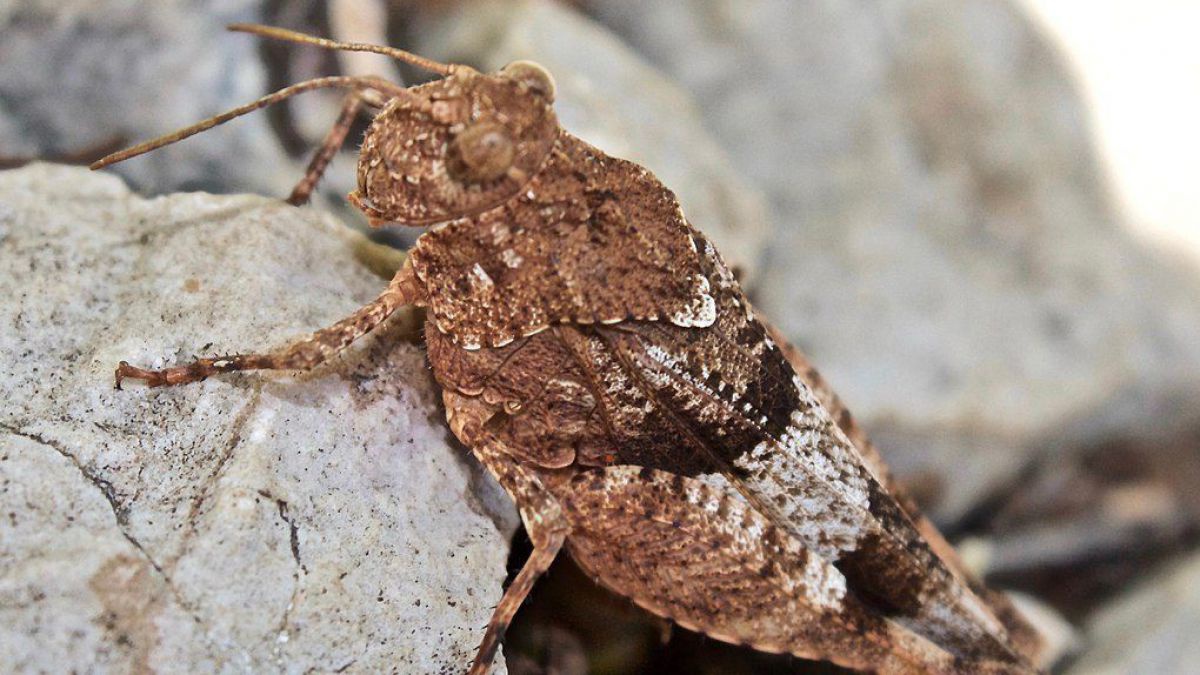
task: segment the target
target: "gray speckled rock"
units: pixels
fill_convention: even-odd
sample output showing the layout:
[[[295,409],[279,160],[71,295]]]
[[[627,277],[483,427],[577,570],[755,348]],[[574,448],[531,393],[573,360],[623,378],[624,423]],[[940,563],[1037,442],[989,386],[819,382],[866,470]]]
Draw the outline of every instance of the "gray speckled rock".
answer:
[[[597,0],[588,7],[701,100],[705,118],[740,170],[768,192],[777,228],[755,298],[804,349],[870,428],[900,475],[930,475],[941,487],[934,515],[954,520],[1039,453],[1083,443],[1113,428],[1152,429],[1200,403],[1200,278],[1161,251],[1150,251],[1121,227],[1098,168],[1083,106],[1058,55],[1012,0],[919,0],[801,3],[766,0]]]
[[[0,109],[0,154],[7,156],[37,156],[78,153],[122,137],[130,144],[163,134],[265,94],[266,73],[258,54],[260,39],[224,31],[227,23],[259,20],[262,0],[24,0],[0,5]],[[266,116],[258,113],[225,125],[219,130],[114,167],[142,193],[159,193],[185,189],[286,195],[303,170],[302,164],[289,158],[272,132]]]
[[[770,233],[762,194],[739,176],[726,154],[703,127],[696,103],[674,83],[653,68],[608,31],[565,6],[541,0],[488,0],[463,3],[458,10],[444,15],[437,13],[412,32],[416,39],[410,48],[434,58],[471,64],[494,71],[513,61],[525,59],[539,62],[554,75],[558,89],[555,108],[565,129],[612,155],[637,162],[652,170],[678,197],[689,220],[715,240],[727,262],[746,279],[753,279]]]
[[[514,513],[499,490],[465,451],[450,445],[412,316],[399,315],[348,354],[308,375],[242,373],[177,388],[113,387],[113,367],[120,359],[155,367],[202,354],[270,348],[336,320],[375,295],[386,284],[363,263],[381,259],[363,239],[318,213],[258,197],[181,194],[149,200],[134,196],[115,177],[51,165],[39,164],[0,174],[0,535],[0,662],[19,671],[138,671],[142,668],[191,672],[334,671],[460,672],[468,663],[501,589]]]
[[[1119,675],[1139,673],[1152,673],[1164,675],[1186,675],[1197,672],[1197,666],[1200,662],[1200,643],[1197,639],[1197,628],[1200,624],[1200,556],[1193,555],[1177,564],[1172,568],[1145,581],[1137,588],[1100,610],[1088,623],[1085,630],[1091,649],[1068,671],[1069,675]]]

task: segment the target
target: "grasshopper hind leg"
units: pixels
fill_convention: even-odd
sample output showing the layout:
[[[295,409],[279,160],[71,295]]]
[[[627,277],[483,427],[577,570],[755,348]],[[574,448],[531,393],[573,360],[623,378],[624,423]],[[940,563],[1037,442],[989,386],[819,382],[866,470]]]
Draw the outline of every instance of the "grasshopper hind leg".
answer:
[[[534,471],[514,461],[512,456],[485,431],[485,427],[497,412],[496,408],[478,398],[466,397],[446,388],[443,393],[448,422],[454,434],[461,440],[514,500],[533,546],[532,552],[520,571],[505,591],[490,619],[474,660],[468,671],[469,675],[483,675],[489,671],[506,630],[535,583],[549,568],[564,546],[570,529],[559,502]]]
[[[469,675],[485,675],[489,670],[494,659],[502,637],[511,623],[516,613],[528,595],[537,579],[548,570],[562,548],[566,535],[566,529],[553,529],[535,536],[532,531],[530,535],[534,542],[534,549],[518,574],[506,590],[494,611],[477,652],[476,657],[468,671]]]

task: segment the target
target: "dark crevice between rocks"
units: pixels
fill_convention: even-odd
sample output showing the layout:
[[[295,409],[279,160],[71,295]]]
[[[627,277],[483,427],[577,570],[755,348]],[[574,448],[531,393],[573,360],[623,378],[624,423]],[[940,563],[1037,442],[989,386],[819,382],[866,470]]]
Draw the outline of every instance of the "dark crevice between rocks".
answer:
[[[1030,464],[1013,479],[979,501],[978,505],[949,532],[954,539],[977,538],[991,543],[994,549],[984,578],[990,586],[1027,592],[1048,603],[1070,621],[1083,622],[1098,608],[1141,579],[1200,548],[1200,497],[1193,487],[1200,481],[1200,467],[1195,460],[1200,443],[1200,425],[1190,423],[1159,430],[1153,438],[1132,433],[1124,437],[1110,437],[1093,445],[1070,448]]]

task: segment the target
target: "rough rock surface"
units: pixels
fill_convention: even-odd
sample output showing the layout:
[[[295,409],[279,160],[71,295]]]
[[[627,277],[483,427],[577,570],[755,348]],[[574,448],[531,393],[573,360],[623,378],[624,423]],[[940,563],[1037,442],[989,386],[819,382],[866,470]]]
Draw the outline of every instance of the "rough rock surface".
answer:
[[[1193,555],[1167,571],[1148,580],[1141,586],[1097,613],[1086,626],[1086,638],[1091,648],[1068,672],[1072,675],[1101,675],[1129,673],[1153,673],[1167,675],[1195,673],[1200,659],[1200,643],[1197,639],[1197,628],[1200,624],[1200,556]]]
[[[122,139],[129,144],[163,134],[265,94],[266,73],[258,54],[260,39],[224,31],[226,23],[260,20],[262,0],[24,0],[0,4],[0,99],[0,153],[6,157],[54,156],[80,153]],[[263,114],[239,119],[211,133],[113,167],[143,194],[195,189],[286,195],[303,167],[286,155]]]
[[[1097,164],[1084,108],[1053,48],[1010,0],[925,0],[805,3],[708,0],[603,0],[587,6],[702,102],[701,113],[743,173],[768,192],[777,234],[756,288],[759,304],[805,349],[872,432],[901,476],[927,475],[940,495],[933,514],[954,521],[1037,454],[1083,443],[1113,428],[1154,429],[1182,409],[1200,406],[1200,277],[1161,251],[1149,251],[1122,227]]]
[[[114,177],[50,164],[0,173],[0,522],[0,663],[18,671],[335,671],[459,672],[469,661],[501,589],[514,514],[499,489],[464,450],[450,445],[412,316],[398,316],[352,352],[308,375],[250,373],[216,378],[189,386],[152,390],[131,382],[122,392],[113,388],[113,367],[122,359],[149,366],[163,366],[198,354],[269,348],[328,324],[372,298],[386,283],[363,263],[372,246],[319,213],[259,197],[182,194],[148,200],[133,195]]]
[[[680,87],[653,68],[607,30],[561,4],[539,0],[498,0],[462,3],[457,11],[430,16],[413,30],[414,42],[407,47],[434,58],[470,64],[492,72],[515,60],[534,60],[552,72],[557,83],[556,110],[563,127],[611,155],[634,161],[652,170],[678,196],[689,221],[712,237],[728,263],[745,279],[754,277],[770,233],[763,195],[739,176],[728,157],[704,127],[696,104]]]

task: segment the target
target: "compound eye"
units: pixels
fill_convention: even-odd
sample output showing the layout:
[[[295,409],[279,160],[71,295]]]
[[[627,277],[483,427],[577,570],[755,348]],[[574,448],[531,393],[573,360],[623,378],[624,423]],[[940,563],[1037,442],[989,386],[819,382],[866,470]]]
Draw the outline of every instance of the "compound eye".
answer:
[[[501,71],[503,75],[520,83],[528,90],[543,97],[549,102],[553,102],[556,94],[556,85],[550,73],[543,67],[535,62],[522,60],[511,63],[504,67]]]
[[[515,145],[510,135],[502,125],[491,122],[480,122],[470,126],[456,136],[453,142],[460,176],[472,182],[489,182],[504,176],[512,166],[515,158]]]

